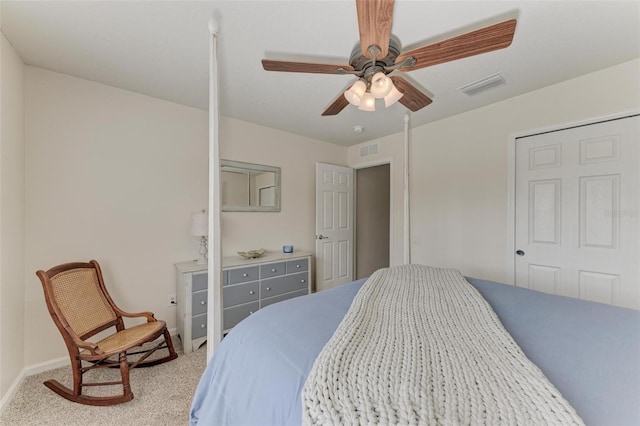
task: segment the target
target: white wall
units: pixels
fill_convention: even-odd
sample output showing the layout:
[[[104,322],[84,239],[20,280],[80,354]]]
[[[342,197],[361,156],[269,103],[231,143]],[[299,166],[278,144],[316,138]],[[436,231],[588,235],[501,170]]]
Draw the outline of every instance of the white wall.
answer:
[[[225,256],[234,255],[239,251],[261,248],[281,251],[284,244],[292,244],[298,250],[315,252],[315,162],[321,162],[346,165],[347,149],[343,147],[242,121],[221,116],[219,134],[221,159],[262,164],[281,168],[281,212],[223,212],[221,216],[222,238],[222,252]]]
[[[438,266],[459,268],[466,275],[505,282],[512,282],[512,277],[507,277],[507,205],[508,145],[511,134],[558,125],[640,108],[640,60],[634,60],[498,103],[416,128],[412,132],[410,161],[412,262]]]
[[[25,168],[24,139],[24,64],[3,34],[0,34],[0,216],[0,402],[0,409],[4,405],[5,397],[24,367],[24,337],[25,331],[24,320],[24,261],[25,257],[24,244],[24,172]]]
[[[103,268],[107,286],[119,307],[129,311],[151,310],[171,328],[176,326],[175,307],[168,307],[167,296],[175,291],[174,263],[198,258],[198,239],[189,234],[190,214],[208,206],[208,123],[207,112],[29,66],[26,70],[26,219],[25,316],[25,364],[30,365],[67,355],[64,344],[47,311],[41,286],[34,272],[65,262],[97,259]]]

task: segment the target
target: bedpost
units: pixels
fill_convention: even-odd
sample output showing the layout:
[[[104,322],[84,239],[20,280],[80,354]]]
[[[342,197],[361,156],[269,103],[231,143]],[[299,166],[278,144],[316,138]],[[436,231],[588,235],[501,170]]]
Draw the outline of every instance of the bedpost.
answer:
[[[404,264],[411,264],[411,246],[410,223],[409,176],[409,128],[410,116],[407,111],[404,116],[404,233],[403,237],[404,245]]]
[[[220,163],[218,134],[219,118],[218,102],[219,100],[218,79],[217,48],[217,38],[219,29],[216,20],[211,18],[208,25],[210,33],[210,68],[209,91],[209,213],[211,218],[209,222],[208,239],[211,254],[208,259],[208,294],[207,339],[209,343],[207,347],[207,359],[210,360],[222,339],[222,317],[221,254],[220,211]]]

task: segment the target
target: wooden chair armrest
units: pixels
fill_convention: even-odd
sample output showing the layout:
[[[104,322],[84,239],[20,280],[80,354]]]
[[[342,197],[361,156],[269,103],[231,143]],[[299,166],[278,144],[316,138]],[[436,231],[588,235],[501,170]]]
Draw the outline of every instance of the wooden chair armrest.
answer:
[[[105,354],[104,353],[98,346],[98,345],[92,342],[86,341],[81,340],[77,338],[74,338],[74,342],[80,351],[85,350],[86,350],[90,351],[93,356],[97,356]]]
[[[152,322],[156,321],[156,320],[153,313],[147,311],[134,313],[130,313],[122,311],[119,311],[120,315],[124,317],[134,318],[135,317],[145,317],[147,320],[147,322]]]

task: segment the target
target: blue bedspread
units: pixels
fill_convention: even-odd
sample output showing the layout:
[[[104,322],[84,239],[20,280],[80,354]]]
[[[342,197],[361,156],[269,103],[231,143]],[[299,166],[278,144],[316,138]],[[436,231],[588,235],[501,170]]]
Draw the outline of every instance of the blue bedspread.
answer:
[[[491,305],[507,329],[526,354],[545,374],[577,411],[587,425],[640,425],[640,312],[606,305],[551,295],[477,279],[468,278]],[[277,303],[260,310],[236,326],[222,342],[200,381],[192,403],[190,424],[197,425],[299,425],[301,421],[301,390],[315,359],[346,313],[364,279],[334,289]]]

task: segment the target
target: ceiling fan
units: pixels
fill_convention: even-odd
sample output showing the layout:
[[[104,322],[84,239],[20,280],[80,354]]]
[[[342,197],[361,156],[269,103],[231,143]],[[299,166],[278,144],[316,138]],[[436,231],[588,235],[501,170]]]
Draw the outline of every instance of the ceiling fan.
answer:
[[[262,59],[262,63],[264,70],[271,71],[334,74],[351,74],[359,78],[349,89],[338,97],[322,114],[323,116],[336,115],[350,103],[366,111],[375,111],[375,98],[383,98],[387,107],[398,101],[413,112],[417,111],[431,103],[431,99],[400,76],[386,76],[395,70],[405,72],[505,48],[511,44],[515,32],[516,20],[512,19],[405,52],[401,52],[399,44],[390,37],[391,33],[394,0],[356,0],[360,40],[352,52],[348,65],[338,65]]]

